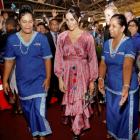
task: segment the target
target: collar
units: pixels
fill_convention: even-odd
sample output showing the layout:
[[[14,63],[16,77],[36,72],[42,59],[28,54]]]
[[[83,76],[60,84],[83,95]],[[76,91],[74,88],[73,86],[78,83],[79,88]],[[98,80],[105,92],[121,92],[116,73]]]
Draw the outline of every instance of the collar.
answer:
[[[54,32],[50,31],[51,34],[53,35],[58,34],[58,32]]]

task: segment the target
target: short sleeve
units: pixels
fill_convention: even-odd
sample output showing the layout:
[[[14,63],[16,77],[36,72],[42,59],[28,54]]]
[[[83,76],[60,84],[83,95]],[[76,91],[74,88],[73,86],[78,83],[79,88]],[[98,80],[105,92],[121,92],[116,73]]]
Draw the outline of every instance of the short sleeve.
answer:
[[[136,53],[136,49],[133,44],[132,39],[128,39],[126,42],[125,51],[125,57],[130,57],[134,59],[135,59]]]
[[[14,60],[15,58],[15,53],[14,46],[11,41],[13,39],[10,37],[8,37],[6,45],[6,49],[4,55],[4,59],[7,60]]]
[[[42,35],[41,43],[42,42],[41,44],[42,52],[41,51],[43,59],[47,59],[52,58],[52,54],[50,48],[50,46],[48,40],[46,36]]]

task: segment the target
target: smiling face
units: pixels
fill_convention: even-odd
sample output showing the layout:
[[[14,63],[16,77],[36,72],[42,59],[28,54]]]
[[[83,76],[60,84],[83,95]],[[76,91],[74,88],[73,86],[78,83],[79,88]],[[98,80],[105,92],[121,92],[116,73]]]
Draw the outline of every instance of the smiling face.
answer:
[[[78,22],[79,21],[76,21],[72,14],[69,12],[66,14],[66,23],[70,31],[71,30],[72,31],[79,27]]]
[[[33,29],[33,18],[31,14],[29,13],[27,13],[21,17],[19,21],[20,26],[22,31],[23,32],[27,34],[28,34],[32,33]]]
[[[133,22],[133,21],[129,23],[128,28],[128,29],[131,34],[131,36],[134,36],[138,31],[138,27],[135,22]]]
[[[37,26],[37,31],[42,33],[45,34],[46,33],[46,29],[44,25],[42,24],[41,24]]]
[[[111,37],[114,38],[119,37],[117,36],[122,36],[122,35],[124,31],[125,27],[120,25],[118,19],[116,18],[112,18],[110,21],[110,25],[109,29]]]

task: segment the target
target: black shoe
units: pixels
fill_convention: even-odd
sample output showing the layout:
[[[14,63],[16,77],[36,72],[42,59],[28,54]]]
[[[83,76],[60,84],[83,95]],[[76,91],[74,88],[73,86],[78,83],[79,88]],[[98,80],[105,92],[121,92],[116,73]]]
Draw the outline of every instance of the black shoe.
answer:
[[[73,135],[73,139],[71,140],[80,140],[80,136],[78,135]]]

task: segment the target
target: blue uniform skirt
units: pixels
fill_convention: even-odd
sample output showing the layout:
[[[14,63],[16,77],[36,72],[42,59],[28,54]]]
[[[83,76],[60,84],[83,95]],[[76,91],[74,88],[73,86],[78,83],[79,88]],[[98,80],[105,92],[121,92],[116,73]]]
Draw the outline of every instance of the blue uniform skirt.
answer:
[[[32,136],[44,136],[52,133],[50,126],[45,116],[46,116],[46,97],[38,97],[34,98],[25,100],[21,100],[21,103],[25,117],[28,124],[31,132],[32,134]]]
[[[107,101],[106,106],[106,111],[107,127],[108,133],[112,136],[117,140],[132,140],[133,134],[137,132],[138,130],[138,115],[139,101],[139,97],[138,90],[134,93],[133,94],[129,94],[128,100],[126,102],[122,107],[119,106],[119,102],[120,102],[121,95],[119,95],[115,94],[108,90],[106,90],[106,97]]]

